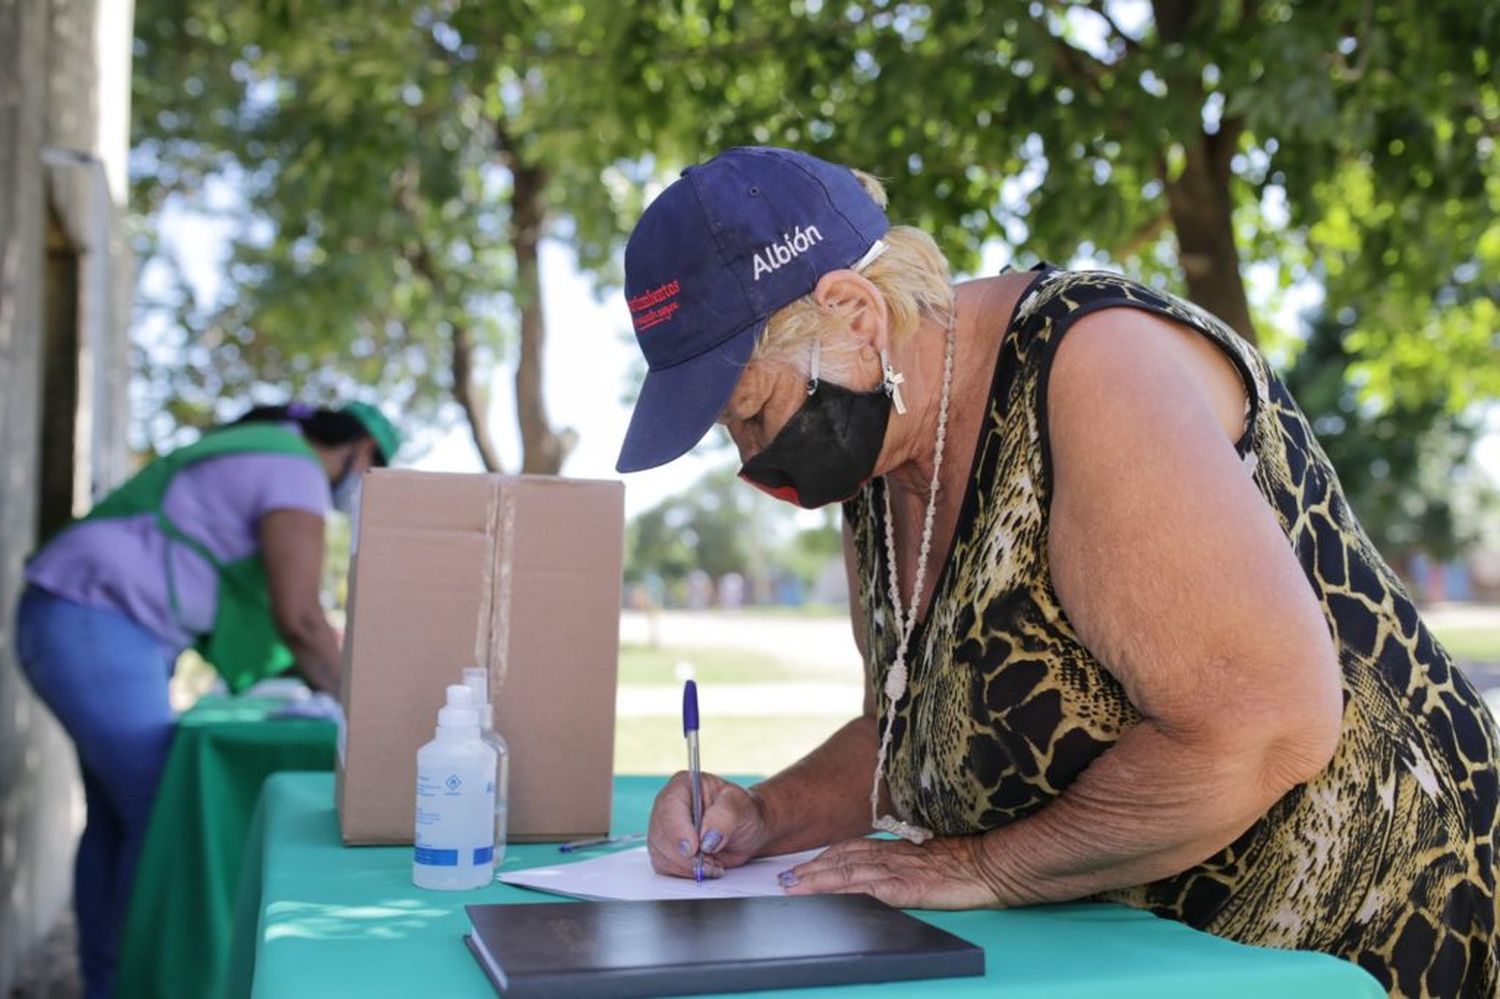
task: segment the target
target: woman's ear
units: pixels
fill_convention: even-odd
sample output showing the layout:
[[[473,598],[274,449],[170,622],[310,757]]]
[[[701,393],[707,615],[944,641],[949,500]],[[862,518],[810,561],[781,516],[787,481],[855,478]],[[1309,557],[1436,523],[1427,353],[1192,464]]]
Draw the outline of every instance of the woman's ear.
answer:
[[[742,421],[753,416],[763,408],[774,387],[774,380],[763,361],[755,360],[746,366],[735,386],[724,411],[720,416],[720,422]]]
[[[868,347],[878,352],[889,349],[889,316],[884,297],[876,286],[863,275],[851,269],[839,269],[824,274],[813,291],[814,300],[823,308],[836,309],[847,317],[849,331],[862,347]]]

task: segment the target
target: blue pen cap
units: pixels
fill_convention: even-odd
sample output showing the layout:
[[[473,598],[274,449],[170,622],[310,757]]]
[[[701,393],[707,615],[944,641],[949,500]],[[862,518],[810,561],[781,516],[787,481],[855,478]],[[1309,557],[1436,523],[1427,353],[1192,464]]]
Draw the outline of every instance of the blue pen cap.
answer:
[[[692,679],[685,682],[683,697],[683,728],[685,737],[688,733],[699,731],[699,716],[696,683]]]

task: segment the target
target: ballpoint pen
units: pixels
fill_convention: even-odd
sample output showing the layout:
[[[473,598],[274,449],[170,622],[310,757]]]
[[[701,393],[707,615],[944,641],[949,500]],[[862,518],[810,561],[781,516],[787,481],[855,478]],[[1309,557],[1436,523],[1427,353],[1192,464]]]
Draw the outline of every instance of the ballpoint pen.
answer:
[[[703,804],[701,774],[699,755],[699,722],[696,684],[692,679],[685,682],[683,698],[683,727],[688,749],[693,821],[699,844],[694,860],[694,876],[697,883],[701,884],[703,880],[703,858],[701,841]]]
[[[633,833],[616,836],[597,836],[563,843],[557,847],[560,852],[568,853],[587,848],[638,841],[647,837],[645,833]]]

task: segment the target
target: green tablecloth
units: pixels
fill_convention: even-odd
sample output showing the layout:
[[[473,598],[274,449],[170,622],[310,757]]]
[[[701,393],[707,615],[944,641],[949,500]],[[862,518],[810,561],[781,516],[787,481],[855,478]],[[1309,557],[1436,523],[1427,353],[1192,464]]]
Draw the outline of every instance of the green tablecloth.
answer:
[[[421,891],[410,884],[410,848],[345,848],[340,845],[329,774],[280,774],[266,781],[236,912],[234,950],[227,979],[230,995],[274,999],[351,996],[493,996],[493,991],[460,939],[468,926],[464,904],[556,900],[506,885],[455,893]],[[1112,905],[1074,904],[1019,910],[916,914],[986,948],[987,974],[982,978],[850,987],[849,994],[899,996],[940,990],[946,995],[1172,997],[1381,997],[1385,994],[1376,981],[1356,966],[1323,955],[1247,948],[1132,909]],[[660,778],[617,777],[613,830],[641,830]],[[510,848],[504,866],[520,868],[558,860],[555,846],[533,845]],[[831,989],[782,993],[826,998]]]
[[[269,719],[268,714],[285,703],[276,699],[206,697],[179,721],[143,849],[120,952],[117,993],[123,997],[205,997],[213,992],[222,974],[228,951],[235,895],[251,820],[265,778],[279,770],[331,770],[334,765],[336,726],[327,720]]]

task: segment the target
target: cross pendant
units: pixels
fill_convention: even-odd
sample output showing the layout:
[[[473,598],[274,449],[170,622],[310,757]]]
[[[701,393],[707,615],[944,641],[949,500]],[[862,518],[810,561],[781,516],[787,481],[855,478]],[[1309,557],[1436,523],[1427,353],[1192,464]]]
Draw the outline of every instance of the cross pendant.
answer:
[[[908,410],[899,386],[905,382],[904,375],[895,370],[887,363],[884,367],[884,379],[883,386],[888,395],[892,398],[894,406],[898,415],[905,415]]]

